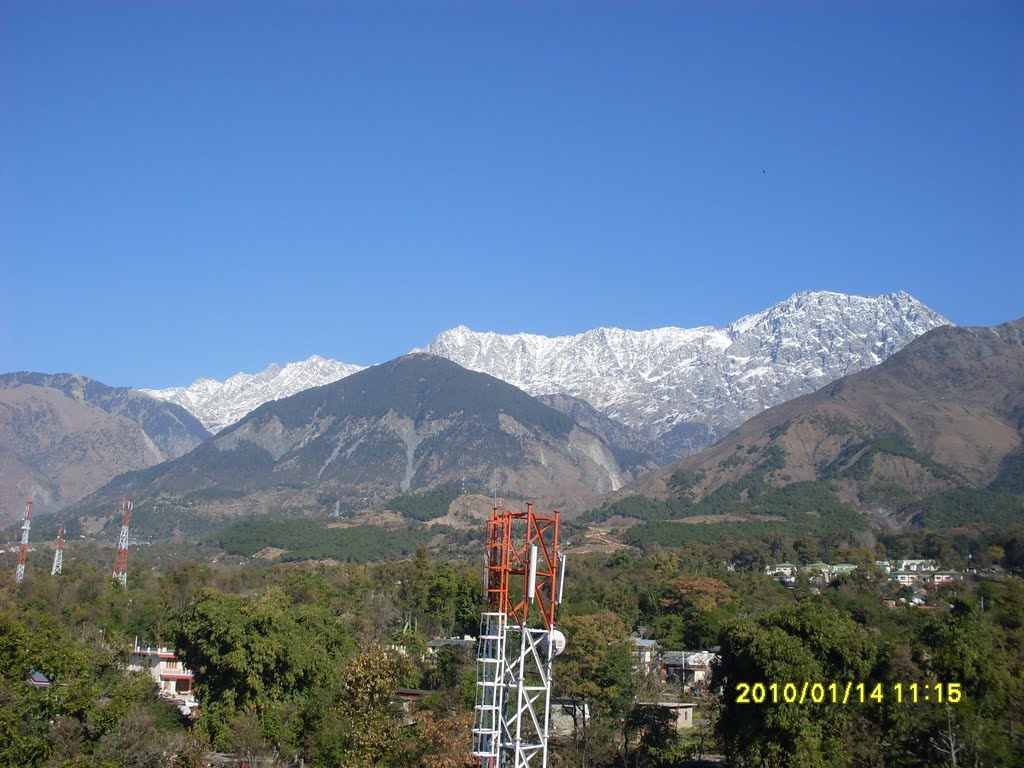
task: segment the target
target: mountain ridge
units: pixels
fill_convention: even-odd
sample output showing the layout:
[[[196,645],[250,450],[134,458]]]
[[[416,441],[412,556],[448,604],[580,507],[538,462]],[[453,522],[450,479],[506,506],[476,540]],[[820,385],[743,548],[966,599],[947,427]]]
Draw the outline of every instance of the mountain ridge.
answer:
[[[359,371],[365,367],[332,360],[315,355],[306,360],[282,365],[272,363],[257,374],[237,373],[222,382],[215,379],[197,378],[190,386],[161,389],[143,389],[139,391],[155,398],[180,405],[191,413],[214,435],[234,423],[265,402],[284,398],[306,389],[331,383]]]
[[[881,361],[918,335],[949,322],[904,291],[877,297],[860,297],[832,292],[805,291],[720,329],[708,326],[691,329],[663,328],[645,331],[599,328],[573,336],[549,337],[472,332],[464,326],[440,334],[425,350],[504,379],[534,394],[567,394],[582,399],[607,416],[664,441],[679,453],[692,452],[766,407],[813,390],[838,377]]]
[[[109,518],[115,500],[127,494],[152,531],[174,519],[203,527],[199,517],[213,519],[256,513],[325,517],[341,510],[354,511],[370,509],[396,496],[460,483],[518,498],[527,497],[561,508],[580,508],[635,476],[622,468],[609,447],[565,415],[500,379],[464,369],[445,359],[416,352],[364,370],[336,382],[265,403],[188,454],[168,464],[121,476],[83,501],[74,510],[80,518]]]
[[[664,544],[691,533],[687,518],[704,522],[771,514],[787,508],[805,524],[817,510],[842,502],[883,528],[921,525],[936,527],[977,523],[1002,524],[1024,521],[1024,323],[1023,319],[992,328],[937,327],[874,367],[848,375],[812,393],[795,398],[758,414],[705,451],[654,471],[617,491],[601,509],[589,514],[592,519],[636,513],[649,520],[672,521],[631,536],[635,542],[651,541],[656,533]]]
[[[80,375],[19,372],[0,375],[0,499],[32,497],[39,505],[38,511],[55,511],[93,491],[124,471],[144,468],[184,454],[210,436],[200,423],[182,407],[151,398],[127,387],[115,388]],[[18,510],[6,510],[3,519],[13,519]]]
[[[689,329],[670,327],[637,331],[604,326],[571,336],[549,337],[537,334],[476,332],[463,325],[441,332],[423,351],[453,360],[464,367],[493,375],[536,396],[565,395],[587,403],[604,416],[644,434],[663,458],[681,457],[707,445],[751,415],[791,397],[811,391],[836,378],[880,361],[916,336],[948,321],[903,290],[877,297],[861,297],[829,291],[802,291],[760,312],[746,315],[722,328],[703,326]],[[274,364],[257,374],[236,374],[224,382],[198,378],[191,386],[143,392],[183,405],[215,433],[265,402],[335,381],[363,369],[359,366],[314,357],[282,367]],[[555,401],[571,407],[570,401]]]

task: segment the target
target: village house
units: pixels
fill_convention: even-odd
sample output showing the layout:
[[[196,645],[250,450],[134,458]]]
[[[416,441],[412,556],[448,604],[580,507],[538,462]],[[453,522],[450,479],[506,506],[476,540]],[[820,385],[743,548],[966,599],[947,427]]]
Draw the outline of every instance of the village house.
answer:
[[[848,564],[838,564],[834,565],[823,562],[811,563],[802,567],[788,562],[784,562],[768,566],[763,570],[766,575],[775,577],[787,586],[795,586],[796,576],[800,572],[807,574],[811,582],[822,586],[829,583],[839,577],[850,573],[856,569],[856,565]]]
[[[449,647],[471,649],[476,647],[476,638],[470,635],[464,635],[461,637],[454,637],[436,638],[427,642],[427,648],[426,652],[428,656],[435,656],[442,648]]]
[[[906,559],[898,561],[897,571],[922,572],[938,571],[938,565],[935,560],[925,559]]]
[[[582,727],[590,720],[590,712],[589,707],[585,702],[567,698],[552,698],[550,704],[550,719],[549,732],[552,736],[561,737],[567,737],[573,735],[575,726]]]
[[[950,571],[937,571],[926,574],[923,580],[923,584],[927,587],[935,587],[963,580],[963,574]]]
[[[194,676],[177,658],[175,650],[167,647],[143,645],[136,639],[129,656],[128,670],[135,672],[148,672],[157,684],[160,696],[177,704],[180,712],[187,716],[192,716],[199,707],[193,691]]]
[[[889,573],[889,580],[897,582],[901,585],[911,586],[921,582],[923,574],[919,572],[898,570]]]
[[[661,662],[661,671],[665,678],[666,682],[679,684],[684,690],[701,690],[709,684],[711,675],[711,666],[719,658],[713,651],[670,651],[662,655]]]
[[[647,675],[654,667],[658,648],[657,640],[632,637],[631,640],[634,648],[633,652],[634,660],[634,671],[640,671]]]
[[[646,701],[637,703],[642,706],[657,706],[672,712],[672,722],[674,727],[677,731],[693,727],[693,716],[696,703],[689,703],[673,701]]]

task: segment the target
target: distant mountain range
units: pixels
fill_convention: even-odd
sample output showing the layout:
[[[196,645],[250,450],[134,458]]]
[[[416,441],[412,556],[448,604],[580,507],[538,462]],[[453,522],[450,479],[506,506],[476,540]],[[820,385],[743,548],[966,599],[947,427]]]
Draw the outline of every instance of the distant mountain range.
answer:
[[[507,335],[476,332],[462,326],[443,332],[422,351],[451,360],[468,369],[488,373],[537,396],[569,396],[548,401],[555,407],[577,413],[578,400],[587,403],[597,412],[642,434],[626,438],[640,450],[657,455],[661,461],[698,451],[764,408],[812,391],[837,378],[878,363],[922,333],[949,321],[903,291],[874,298],[812,291],[796,294],[764,311],[743,318],[723,328],[665,328],[643,331],[601,328],[574,336],[552,337],[524,334]],[[186,388],[144,390],[147,394],[183,405],[212,432],[218,432],[261,404],[337,380],[361,369],[356,366],[316,357],[280,368],[276,363],[257,375],[239,374],[223,382],[202,378]]]
[[[151,466],[187,453],[211,435],[185,408],[155,400],[129,388],[114,388],[74,374],[9,373],[0,377],[0,525],[22,514],[21,501],[32,497],[37,503],[37,512],[53,511],[79,499],[125,471]]]
[[[257,513],[321,516],[383,504],[397,495],[455,485],[508,498],[527,497],[545,505],[580,510],[634,477],[602,440],[579,426],[569,417],[507,383],[427,354],[413,354],[364,370],[336,382],[267,403],[183,457],[145,470],[124,474],[77,505],[74,512],[82,518],[108,519],[120,498],[129,496],[152,534],[201,529],[205,520]]]
[[[319,509],[328,497],[340,505],[372,504],[406,490],[427,489],[469,476],[479,490],[540,495],[576,509],[584,497],[615,487],[677,457],[698,450],[754,413],[878,362],[944,319],[904,292],[869,299],[828,292],[806,292],[719,329],[595,330],[567,337],[475,333],[463,327],[441,333],[426,349],[433,355],[494,376],[539,398],[572,424],[573,449],[562,444],[565,436],[537,438],[543,469],[503,479],[497,464],[477,461],[445,426],[450,456],[419,463],[423,446],[432,446],[418,425],[404,450],[412,451],[413,474],[394,477],[389,465],[353,461],[367,445],[365,437],[358,450],[349,444],[316,479],[289,459],[297,474],[277,464],[281,457],[302,448],[290,431],[282,449],[266,445],[267,436],[242,440],[243,454],[254,444],[274,457],[269,465],[261,457],[250,469],[253,477],[236,485],[202,469],[242,453],[205,447],[184,481],[180,464],[149,490],[178,504],[209,507],[210,499],[255,501],[259,509]],[[278,401],[287,410],[296,407],[288,398],[316,391],[374,370],[380,394],[395,391],[379,379],[382,371],[398,372],[394,362],[370,369],[315,357],[303,362],[270,367],[258,374],[238,374],[223,382],[203,378],[184,388],[136,391],[111,388],[76,375],[14,374],[4,375],[0,399],[0,452],[3,504],[33,495],[55,510],[96,490],[116,475],[180,457],[210,436],[203,425],[231,440],[253,428],[261,409]],[[266,485],[255,488],[256,466],[273,468]],[[382,422],[381,434],[406,434],[406,427]],[[308,441],[326,426],[304,427]],[[579,440],[593,440],[584,461]],[[389,418],[387,408],[371,416],[374,422]],[[20,513],[20,503],[7,512],[9,518]],[[347,438],[341,434],[330,437],[341,445]],[[287,487],[273,491],[283,477]],[[463,411],[478,419],[468,404]]]

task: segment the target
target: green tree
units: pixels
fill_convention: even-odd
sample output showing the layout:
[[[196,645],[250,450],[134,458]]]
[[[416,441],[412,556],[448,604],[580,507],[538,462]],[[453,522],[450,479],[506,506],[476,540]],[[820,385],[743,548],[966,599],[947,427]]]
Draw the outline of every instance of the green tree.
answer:
[[[566,650],[556,659],[552,675],[555,695],[574,702],[571,712],[574,722],[571,752],[574,763],[581,765],[599,764],[602,759],[608,759],[615,750],[614,734],[632,703],[634,687],[632,647],[628,639],[628,630],[620,618],[608,610],[589,615],[564,617],[560,627],[567,639]]]
[[[850,765],[852,757],[846,735],[856,710],[840,706],[812,706],[772,701],[769,694],[762,703],[740,701],[739,694],[745,686],[828,681],[867,681],[876,650],[861,627],[821,599],[807,599],[768,612],[756,621],[741,620],[726,626],[721,635],[721,663],[716,671],[714,684],[724,688],[723,710],[717,727],[731,761],[775,768],[821,768]]]
[[[995,627],[984,621],[975,602],[965,596],[952,596],[950,610],[932,616],[920,632],[921,662],[931,682],[960,683],[964,697],[955,707],[951,706],[933,730],[931,741],[937,752],[952,758],[950,750],[959,749],[961,764],[990,765],[1008,765],[1021,756],[1020,744],[1012,744],[1013,721],[1008,729],[1000,726],[1000,718],[1007,712],[1019,711],[1020,682],[1011,672],[1011,662],[999,640]]]
[[[298,602],[279,587],[270,587],[258,596],[242,597],[205,589],[183,613],[177,623],[176,645],[180,656],[195,675],[197,696],[203,703],[199,724],[217,746],[225,743],[231,734],[230,722],[238,712],[255,711],[265,735],[283,750],[297,751],[297,738],[303,727],[301,720],[289,715],[295,708],[282,706],[286,701],[301,706],[311,691],[326,684],[329,670],[339,668],[352,649],[352,641],[328,602],[318,599],[322,593],[314,592],[309,602]]]
[[[399,713],[394,700],[394,692],[402,673],[402,663],[398,658],[377,648],[361,652],[351,659],[345,669],[335,697],[314,736],[312,754],[317,764],[351,766],[355,768],[400,765],[404,755],[398,717]]]

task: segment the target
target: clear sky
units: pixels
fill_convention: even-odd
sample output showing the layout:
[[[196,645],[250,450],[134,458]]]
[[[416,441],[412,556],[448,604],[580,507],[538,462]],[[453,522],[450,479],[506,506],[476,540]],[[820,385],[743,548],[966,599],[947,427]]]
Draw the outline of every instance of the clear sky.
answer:
[[[0,9],[0,370],[75,371],[112,385],[166,387],[320,355],[363,365],[390,359],[461,323],[478,330],[562,335],[594,328],[721,325],[808,288],[867,294],[906,290],[958,324],[991,325],[1024,316],[1024,2],[575,2],[337,2],[2,0]]]

